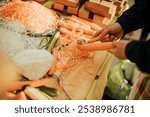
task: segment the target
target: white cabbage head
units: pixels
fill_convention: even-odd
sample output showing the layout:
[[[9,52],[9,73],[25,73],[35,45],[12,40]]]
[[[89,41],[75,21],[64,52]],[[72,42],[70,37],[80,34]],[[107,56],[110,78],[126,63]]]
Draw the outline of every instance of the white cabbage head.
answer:
[[[52,64],[54,60],[53,56],[47,51],[46,50],[30,49],[28,50],[24,50],[17,54],[13,57],[14,62],[19,66],[22,72],[22,76],[23,75],[28,78],[30,79],[28,80],[38,80],[38,79],[43,77],[48,71],[52,65]]]

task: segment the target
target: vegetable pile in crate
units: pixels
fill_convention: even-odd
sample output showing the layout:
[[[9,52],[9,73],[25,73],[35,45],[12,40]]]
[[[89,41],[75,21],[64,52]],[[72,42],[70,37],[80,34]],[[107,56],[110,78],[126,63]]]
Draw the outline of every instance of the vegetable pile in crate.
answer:
[[[53,0],[54,2],[53,8],[62,11],[64,11],[70,14],[76,15],[87,20],[92,21],[97,24],[101,26],[106,25],[110,24],[109,23],[115,15],[120,15],[123,10],[125,5],[126,5],[127,1],[128,0],[120,0],[116,1],[110,0],[111,1],[107,0]]]

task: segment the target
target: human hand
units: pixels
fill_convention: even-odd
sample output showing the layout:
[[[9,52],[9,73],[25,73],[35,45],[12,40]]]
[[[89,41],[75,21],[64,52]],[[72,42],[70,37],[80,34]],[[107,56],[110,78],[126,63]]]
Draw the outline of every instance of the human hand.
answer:
[[[25,100],[26,98],[25,94],[23,93],[25,92],[21,92],[16,94],[15,93],[14,94],[15,90],[11,92],[8,91],[7,88],[10,87],[20,79],[20,72],[18,68],[13,61],[8,58],[5,54],[1,53],[0,54],[0,101],[1,99],[6,100]]]
[[[0,96],[0,100],[26,100],[27,99],[24,92],[23,91],[17,94],[13,94],[15,93],[4,91],[6,92],[1,92]]]
[[[127,45],[130,41],[128,41],[122,40],[124,41],[115,42],[117,41],[113,42],[113,46],[116,48],[114,49],[109,50],[107,51],[115,55],[117,58],[122,59],[127,59],[126,55],[125,54],[125,49]]]
[[[103,42],[109,41],[113,41],[118,39],[122,37],[123,35],[123,30],[120,24],[118,23],[114,23],[114,24],[107,26],[101,30],[95,33],[95,35],[87,42],[91,43],[99,40]]]

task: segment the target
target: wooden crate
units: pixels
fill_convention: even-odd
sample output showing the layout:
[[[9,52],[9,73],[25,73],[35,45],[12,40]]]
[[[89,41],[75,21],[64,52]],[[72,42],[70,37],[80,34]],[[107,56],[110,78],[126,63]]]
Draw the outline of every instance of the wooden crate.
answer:
[[[97,3],[89,1],[88,0],[85,4],[85,9],[86,9],[101,16],[106,17],[110,19],[113,17],[114,17],[114,16],[116,13],[116,7],[113,3],[113,2],[102,1],[98,0],[101,2],[98,3],[97,1]]]
[[[84,6],[82,6],[78,13],[78,16],[82,18],[93,22],[99,25],[99,26],[103,26],[108,24],[108,21],[109,19],[105,17],[97,15],[98,14],[95,14],[84,8]]]
[[[74,8],[75,7],[71,7],[58,3],[54,3],[53,8],[61,11],[64,11],[71,14],[77,15],[78,13],[78,7]]]
[[[116,7],[117,5],[116,14],[116,15],[120,15],[120,14],[125,6],[127,4],[128,0],[120,0],[113,3]]]

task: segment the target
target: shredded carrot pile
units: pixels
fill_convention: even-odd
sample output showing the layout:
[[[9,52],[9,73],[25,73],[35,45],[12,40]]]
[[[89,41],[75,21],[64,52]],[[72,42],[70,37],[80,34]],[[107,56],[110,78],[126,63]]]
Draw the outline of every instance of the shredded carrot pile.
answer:
[[[58,15],[53,11],[47,8],[46,8],[38,3],[33,1],[29,1],[25,2],[20,0],[12,0],[12,2],[10,2],[1,7],[0,8],[0,17],[1,17],[12,20],[17,20],[24,25],[26,29],[32,32],[44,32],[51,29],[51,28],[55,27],[58,21]]]
[[[74,66],[78,60],[82,58],[85,59],[89,58],[91,59],[93,58],[89,56],[93,54],[94,53],[87,51],[80,51],[78,48],[77,40],[80,39],[85,39],[89,40],[91,37],[97,30],[93,30],[91,26],[90,25],[83,22],[78,21],[78,20],[71,16],[72,17],[68,17],[66,20],[59,22],[60,27],[59,30],[61,33],[60,39],[58,40],[56,45],[58,50],[58,62],[56,66],[57,69],[65,69],[70,68]],[[100,27],[99,28],[100,30]]]

